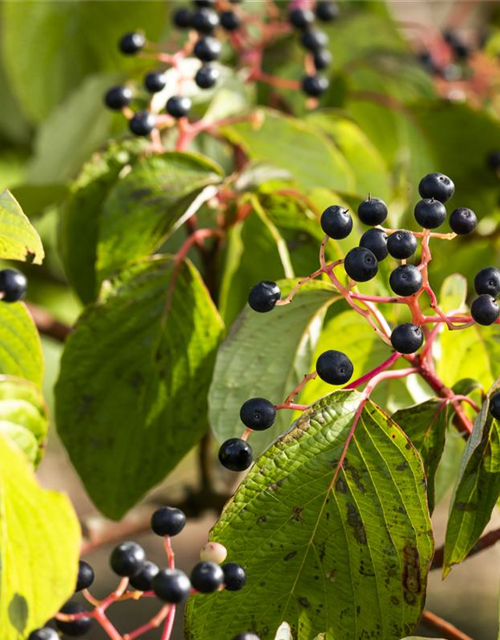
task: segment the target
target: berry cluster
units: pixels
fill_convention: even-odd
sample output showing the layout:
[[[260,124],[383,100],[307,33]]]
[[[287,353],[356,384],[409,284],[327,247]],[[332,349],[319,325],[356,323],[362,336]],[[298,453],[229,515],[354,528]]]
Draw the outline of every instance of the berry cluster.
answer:
[[[233,562],[224,562],[228,553],[223,545],[213,542],[207,543],[200,552],[200,561],[193,569],[190,576],[175,568],[174,556],[171,544],[171,538],[181,533],[186,523],[186,516],[179,508],[161,507],[154,512],[151,519],[151,530],[164,539],[168,562],[166,568],[161,568],[147,559],[144,549],[134,541],[123,542],[113,549],[109,561],[113,572],[122,579],[116,590],[103,600],[98,600],[89,593],[95,577],[92,567],[86,562],[80,561],[75,592],[82,592],[86,600],[94,607],[91,611],[77,602],[69,601],[61,609],[55,620],[56,629],[65,636],[80,637],[88,633],[95,619],[111,638],[121,637],[105,614],[108,607],[115,602],[130,599],[138,600],[142,597],[155,597],[164,603],[158,614],[146,624],[124,637],[136,638],[150,630],[165,624],[162,638],[169,640],[171,633],[177,605],[183,602],[192,594],[209,594],[223,589],[234,592],[243,589],[246,583],[246,573],[242,566]],[[28,640],[56,640],[60,637],[52,627],[46,626],[31,633]],[[243,633],[233,640],[259,640],[256,636]]]
[[[448,29],[442,32],[439,36],[439,45],[436,46],[437,52],[426,50],[422,51],[418,54],[418,58],[424,68],[432,75],[447,82],[455,82],[463,79],[466,70],[465,66],[469,61],[473,53],[473,49],[456,30]]]
[[[258,313],[271,312],[276,306],[290,303],[301,286],[322,275],[327,277],[354,310],[364,316],[383,341],[393,348],[393,355],[378,367],[349,384],[345,388],[356,388],[366,383],[363,399],[364,403],[375,386],[384,379],[418,373],[438,392],[446,396],[445,402],[451,402],[466,431],[473,429],[460,404],[469,399],[455,396],[437,377],[429,357],[433,342],[442,326],[446,325],[450,330],[463,329],[474,324],[489,325],[499,321],[500,310],[496,298],[500,293],[500,269],[488,266],[476,275],[474,286],[478,296],[471,304],[471,316],[447,315],[439,308],[435,294],[429,282],[428,266],[432,258],[429,245],[431,239],[449,240],[472,233],[477,225],[477,217],[471,209],[462,207],[454,209],[447,220],[452,233],[434,233],[448,217],[445,205],[454,195],[455,187],[451,179],[440,173],[431,173],[420,180],[419,191],[421,199],[414,207],[414,218],[423,231],[416,232],[382,227],[388,216],[388,207],[381,199],[370,196],[359,205],[357,212],[360,222],[370,228],[362,234],[358,246],[348,251],[344,259],[328,264],[325,259],[325,247],[330,240],[343,240],[352,233],[354,226],[353,218],[345,206],[331,205],[321,214],[321,226],[325,234],[320,251],[320,269],[298,282],[287,297],[283,298],[279,287],[275,282],[263,281],[254,286],[248,297],[249,306]],[[282,404],[276,405],[264,398],[251,398],[241,406],[240,418],[246,430],[242,438],[233,438],[223,443],[218,454],[223,466],[234,471],[243,471],[252,464],[252,450],[247,440],[251,432],[269,429],[276,420],[277,410],[284,409],[302,410],[308,407],[295,404],[294,399],[308,381],[318,377],[330,385],[347,385],[354,374],[353,363],[345,353],[332,349],[321,354],[317,360],[315,370],[307,375]],[[365,295],[357,291],[357,285],[373,279],[379,271],[379,263],[389,257],[398,262],[389,275],[389,285],[395,296]],[[411,322],[404,322],[391,329],[376,305],[381,303],[405,304],[411,314]],[[404,358],[413,366],[409,369],[387,371],[400,358]],[[430,307],[436,315],[426,315],[420,304],[424,292],[428,297]],[[500,393],[492,399],[492,413],[500,415]],[[348,285],[343,284],[334,271],[343,268]],[[415,264],[407,262],[416,255],[420,243],[421,257]]]

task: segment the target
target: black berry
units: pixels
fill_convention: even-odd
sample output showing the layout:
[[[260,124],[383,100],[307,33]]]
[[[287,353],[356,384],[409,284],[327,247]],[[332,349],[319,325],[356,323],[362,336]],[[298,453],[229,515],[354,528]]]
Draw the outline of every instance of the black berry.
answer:
[[[194,48],[194,55],[203,62],[211,62],[215,60],[220,56],[221,50],[221,44],[218,39],[211,37],[204,37],[197,41]]]
[[[219,460],[224,467],[232,471],[238,472],[243,471],[249,468],[253,461],[253,454],[251,446],[244,440],[237,438],[232,438],[224,442],[221,446],[219,452]]]
[[[220,14],[220,23],[223,28],[227,31],[234,31],[241,27],[241,23],[240,18],[232,11],[225,11]]]
[[[215,11],[206,8],[202,8],[191,15],[191,26],[197,31],[204,34],[211,34],[219,24],[219,16]]]
[[[418,245],[416,237],[410,231],[400,230],[390,234],[387,243],[388,251],[391,256],[397,259],[406,259],[411,257],[415,252]]]
[[[181,7],[174,12],[172,18],[174,25],[181,29],[186,29],[191,28],[192,24],[192,18],[193,14],[189,9],[185,7]]]
[[[94,572],[92,568],[87,562],[80,560],[79,563],[79,567],[77,579],[77,585],[75,591],[78,592],[84,589],[88,589],[93,583],[95,578]]]
[[[477,294],[488,294],[496,298],[500,293],[500,270],[494,267],[488,267],[480,270],[475,277],[474,282],[474,287]]]
[[[398,296],[410,296],[419,291],[422,286],[422,275],[420,270],[416,266],[406,264],[398,267],[390,274],[390,287]]]
[[[359,204],[358,211],[358,215],[362,223],[366,225],[374,226],[382,224],[386,220],[388,213],[387,207],[384,201],[378,198],[371,197]]]
[[[471,54],[471,48],[465,44],[465,43],[458,34],[454,31],[448,30],[443,35],[445,40],[449,45],[453,52],[456,58],[460,60],[466,60]]]
[[[477,218],[475,212],[468,208],[458,208],[451,213],[449,221],[450,226],[453,232],[459,235],[465,235],[474,231],[477,225]]]
[[[68,636],[75,637],[79,637],[87,634],[92,625],[92,618],[88,617],[83,617],[71,622],[69,622],[56,619],[56,625],[59,631]],[[83,606],[75,602],[68,602],[61,608],[60,612],[66,614],[79,614],[87,611]]]
[[[139,111],[133,115],[133,116],[129,121],[129,128],[132,133],[137,136],[148,136],[152,132],[156,125],[156,120],[155,115],[147,111]]]
[[[378,271],[378,263],[376,257],[370,250],[363,247],[355,247],[349,251],[345,258],[344,265],[345,271],[351,278],[357,282],[364,282],[374,278]]]
[[[447,202],[454,194],[455,188],[453,181],[448,177],[440,173],[431,173],[424,177],[419,184],[419,193],[422,198],[427,199],[433,199],[438,200],[443,203]]]
[[[159,571],[159,568],[153,563],[147,560],[139,573],[131,577],[129,581],[130,586],[139,591],[152,591],[152,581]]]
[[[166,84],[166,77],[164,73],[158,72],[151,72],[146,75],[144,81],[145,88],[151,93],[156,93],[161,91],[165,88]]]
[[[372,228],[366,231],[362,236],[360,240],[360,246],[370,250],[379,262],[385,259],[388,254],[387,242],[388,238],[387,234],[381,229]]]
[[[330,66],[333,58],[331,52],[327,49],[321,49],[314,52],[313,57],[314,65],[316,70],[320,71],[325,69]]]
[[[135,575],[141,571],[144,565],[146,558],[144,550],[139,544],[130,541],[119,544],[112,552],[110,558],[110,565],[113,571],[118,575],[122,577],[130,577]]]
[[[193,569],[191,575],[191,584],[199,593],[214,593],[222,584],[224,579],[224,575],[223,571],[219,565],[213,562],[208,561],[204,561],[197,564]]]
[[[124,35],[119,42],[119,48],[121,52],[127,55],[132,55],[137,53],[141,51],[145,45],[146,42],[145,37],[142,33],[137,32],[133,32]]]
[[[487,326],[493,324],[498,318],[500,314],[500,308],[495,298],[487,294],[482,294],[472,302],[471,311],[472,318],[480,325]]]
[[[404,354],[410,354],[415,352],[422,346],[424,338],[422,330],[419,326],[410,323],[407,323],[396,326],[391,335],[391,344],[397,352]]]
[[[348,210],[348,209],[338,205],[333,205],[325,209],[321,217],[321,226],[326,235],[327,235],[331,238],[339,240],[348,237],[352,230],[353,226],[353,222]]]
[[[115,110],[121,110],[125,107],[129,106],[133,96],[133,94],[130,88],[125,86],[116,86],[109,89],[106,93],[104,97],[104,102],[106,106],[110,109]]]
[[[151,518],[151,529],[156,535],[163,536],[176,536],[184,529],[186,522],[186,517],[183,511],[177,508],[169,507],[161,507],[154,512]]]
[[[268,429],[274,424],[276,417],[276,410],[274,406],[269,400],[262,398],[253,398],[246,401],[242,406],[240,410],[240,418],[244,425],[249,428],[254,430],[261,431]]]
[[[191,106],[191,101],[188,97],[182,96],[173,96],[168,99],[166,106],[166,110],[169,115],[176,119],[179,119],[187,116],[190,110]]]
[[[215,3],[215,0],[193,0],[193,4],[198,7],[203,8],[208,8],[212,7]]]
[[[324,49],[328,44],[329,40],[327,35],[323,32],[319,30],[311,29],[304,32],[301,38],[301,42],[304,48],[308,50],[313,52]]]
[[[337,5],[333,2],[325,1],[321,1],[316,3],[316,15],[318,19],[324,22],[330,22],[338,18],[339,14],[339,9]]]
[[[224,576],[224,580],[225,588],[229,591],[238,591],[244,588],[247,579],[245,571],[242,566],[238,565],[239,564],[229,562],[221,566]]]
[[[492,169],[496,171],[500,170],[500,151],[494,151],[489,154],[487,160],[488,166]]]
[[[414,216],[418,224],[424,228],[429,229],[433,229],[438,227],[446,220],[446,208],[438,199],[423,199],[416,204],[414,211]]]
[[[153,579],[152,584],[153,590],[157,597],[166,602],[172,604],[178,604],[184,601],[189,596],[191,585],[189,578],[182,571],[173,569],[165,569],[158,572]]]
[[[288,18],[291,25],[298,29],[302,30],[306,29],[311,26],[314,21],[314,14],[310,10],[306,9],[297,8],[290,11]]]
[[[243,633],[239,634],[232,639],[234,640],[260,640],[260,639],[256,634],[249,632],[247,633]]]
[[[24,274],[14,269],[5,269],[0,271],[0,293],[3,293],[2,301],[10,303],[18,301],[23,299],[26,293],[27,287],[27,280]]]
[[[500,420],[500,393],[498,392],[497,392],[490,397],[490,404],[489,406],[490,412],[495,419]]]
[[[29,634],[28,640],[59,640],[59,636],[57,632],[53,629],[48,627],[44,627],[33,631]]]
[[[348,382],[352,376],[354,369],[353,364],[346,354],[335,350],[328,350],[320,355],[316,363],[316,370],[319,378],[329,384],[336,385],[344,384]]]
[[[220,75],[218,69],[217,69],[207,64],[201,67],[197,72],[195,77],[195,81],[198,87],[202,89],[208,89],[214,87]]]
[[[322,95],[329,87],[329,83],[328,79],[322,76],[316,75],[306,75],[302,81],[302,88],[305,94],[312,97],[318,97]]]
[[[249,294],[248,299],[249,306],[255,311],[262,313],[268,312],[272,310],[281,297],[281,290],[275,282],[267,281],[261,281],[253,287]]]

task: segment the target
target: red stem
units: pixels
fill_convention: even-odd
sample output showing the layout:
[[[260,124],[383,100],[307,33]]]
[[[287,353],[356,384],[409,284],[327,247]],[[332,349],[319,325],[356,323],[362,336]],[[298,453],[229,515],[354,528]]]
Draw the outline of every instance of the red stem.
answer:
[[[461,631],[450,623],[429,611],[424,611],[422,615],[421,622],[427,627],[436,631],[447,640],[473,640],[471,637]]]

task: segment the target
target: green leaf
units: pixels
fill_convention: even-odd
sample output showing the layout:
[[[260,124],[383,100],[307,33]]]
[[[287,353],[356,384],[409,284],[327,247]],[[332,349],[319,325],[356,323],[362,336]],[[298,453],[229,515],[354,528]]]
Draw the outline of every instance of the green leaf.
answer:
[[[15,303],[0,303],[0,374],[15,376],[29,380],[41,386],[43,377],[43,359],[40,338],[34,322],[25,305],[19,301]]]
[[[259,126],[246,122],[236,124],[224,129],[224,135],[234,143],[241,145],[250,159],[257,161],[265,161],[290,172],[298,185],[305,189],[321,187],[342,191],[353,191],[355,187],[354,177],[347,163],[341,154],[322,132],[312,125],[270,110],[263,110],[263,121]]]
[[[142,158],[132,168],[111,190],[104,205],[100,220],[97,265],[100,279],[103,280],[114,272],[138,260],[148,256],[158,249],[172,231],[180,226],[188,209],[198,193],[208,186],[221,182],[221,170],[207,158],[186,153],[168,152],[161,155],[155,155]]]
[[[489,413],[490,396],[488,394],[474,423],[474,429],[467,443],[462,460],[459,476],[451,505],[446,534],[443,571],[444,577],[450,572],[452,565],[462,562],[479,538],[490,518],[500,494],[500,425]]]
[[[0,258],[8,260],[18,260],[30,263],[41,264],[45,255],[39,235],[24,213],[20,205],[10,191],[6,190],[0,194]]]
[[[290,430],[261,456],[223,512],[210,537],[226,546],[229,560],[243,564],[249,578],[245,590],[235,593],[224,591],[208,596],[194,596],[188,603],[186,637],[190,640],[207,640],[212,637],[228,637],[251,628],[262,640],[272,639],[282,621],[286,620],[299,640],[306,640],[326,631],[327,637],[354,640],[364,637],[398,640],[416,627],[424,604],[428,569],[433,553],[432,529],[426,502],[424,473],[419,456],[402,431],[370,400],[363,411],[347,453],[347,459],[333,490],[332,485],[337,464],[362,396],[354,391],[336,391],[318,402],[301,416]]]
[[[6,376],[0,376],[0,434],[13,442],[24,452],[32,464],[37,465],[41,459],[48,428],[48,420],[47,409],[41,392],[38,386],[25,380]]]
[[[322,321],[322,312],[338,298],[332,286],[324,282],[315,282],[301,288],[290,305],[276,307],[271,313],[261,314],[254,312],[247,306],[233,324],[229,333],[219,349],[209,396],[210,424],[217,439],[223,441],[231,437],[241,437],[242,426],[239,420],[240,407],[248,398],[264,396],[275,403],[281,402],[309,370],[313,350],[318,337]],[[274,426],[266,432],[253,433],[251,445],[255,452],[260,452],[279,434],[283,432],[289,423],[290,414],[280,410]],[[284,296],[292,287],[294,282],[279,282]]]
[[[94,155],[83,167],[78,177],[71,187],[70,195],[62,211],[60,233],[60,249],[66,274],[71,285],[84,303],[94,300],[98,292],[95,268],[99,230],[99,224],[103,203],[112,187],[120,180],[121,171],[128,172],[146,146],[140,139],[120,142],[111,142],[105,151]]]
[[[440,308],[444,313],[457,312],[463,312],[467,309],[465,304],[467,295],[467,281],[465,277],[458,273],[447,277],[444,281],[440,289],[439,302]]]
[[[222,323],[199,275],[187,262],[177,269],[173,258],[162,258],[143,261],[123,272],[103,298],[84,312],[67,342],[62,359],[60,376],[56,386],[56,420],[58,431],[74,465],[95,505],[108,517],[118,519],[150,489],[164,478],[196,443],[207,428],[207,393],[212,374],[216,348],[222,332]]]
[[[448,411],[442,400],[432,399],[420,404],[401,409],[392,415],[392,419],[401,427],[420,454],[423,462],[427,480],[427,491],[429,507],[432,513],[435,503],[435,492],[434,485],[436,472],[444,450],[446,435],[446,429],[448,421]]]
[[[0,594],[0,624],[3,640],[17,640],[28,637],[31,631],[42,626],[55,614],[74,591],[75,587],[80,547],[80,529],[76,515],[67,497],[52,491],[43,490],[38,486],[29,463],[21,453],[0,436]]]

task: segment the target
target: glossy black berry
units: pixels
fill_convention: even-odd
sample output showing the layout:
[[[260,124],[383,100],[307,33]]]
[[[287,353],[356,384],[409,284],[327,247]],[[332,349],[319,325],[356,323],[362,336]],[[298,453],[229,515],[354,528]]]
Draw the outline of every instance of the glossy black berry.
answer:
[[[450,227],[455,234],[462,235],[466,235],[474,231],[477,225],[477,216],[470,208],[458,208],[451,213],[449,221]]]
[[[500,393],[498,392],[497,392],[490,397],[490,402],[489,409],[492,416],[498,420],[500,420]]]
[[[154,129],[156,125],[156,120],[155,115],[147,111],[140,111],[135,113],[129,121],[129,128],[132,133],[137,136],[148,136]]]
[[[137,32],[133,32],[124,35],[119,42],[119,48],[121,52],[127,55],[132,55],[137,53],[141,51],[145,45],[146,42],[145,37],[142,33]]]
[[[152,581],[159,571],[159,568],[153,563],[147,560],[139,573],[131,577],[129,581],[130,586],[139,591],[152,591]]]
[[[224,576],[224,580],[225,588],[229,591],[238,591],[244,588],[247,578],[245,570],[238,564],[229,562],[221,566]]]
[[[424,336],[421,327],[410,323],[407,323],[396,326],[391,335],[391,344],[397,352],[404,354],[410,354],[415,352],[423,345]]]
[[[386,220],[388,213],[387,207],[384,201],[378,198],[370,197],[361,203],[358,208],[358,216],[363,224],[371,226],[381,225]]]
[[[166,77],[164,73],[158,72],[151,72],[146,75],[144,81],[145,88],[151,93],[156,93],[161,91],[165,88],[166,84]]]
[[[302,88],[305,94],[312,97],[319,97],[328,89],[329,85],[328,79],[322,76],[316,75],[306,75],[302,81]]]
[[[268,429],[274,424],[276,417],[276,410],[274,406],[269,400],[262,398],[253,398],[246,401],[242,406],[240,410],[240,418],[244,425],[249,428],[254,430],[261,431]]]
[[[487,158],[487,163],[490,168],[496,171],[500,170],[500,151],[494,151],[489,154]]]
[[[192,14],[191,23],[192,28],[201,33],[209,35],[219,26],[219,17],[217,13],[211,9],[201,8],[201,9]]]
[[[416,238],[412,232],[404,230],[399,230],[389,235],[387,243],[388,251],[391,256],[397,259],[406,259],[411,257],[416,251],[418,244]]]
[[[304,32],[301,38],[301,42],[304,48],[308,50],[313,52],[324,49],[328,44],[329,40],[327,35],[323,32],[315,29],[311,29]]]
[[[337,205],[333,205],[325,209],[321,217],[321,226],[325,234],[331,238],[339,240],[348,237],[352,230],[353,226],[353,222],[348,210],[344,207]]]
[[[176,536],[184,529],[186,522],[186,517],[183,511],[177,508],[169,507],[161,507],[154,512],[151,518],[151,529],[156,535],[163,536]]]
[[[71,622],[68,622],[56,619],[56,625],[59,631],[63,633],[64,635],[74,637],[80,637],[86,635],[89,631],[92,625],[92,618],[88,617],[83,617]],[[68,602],[60,609],[61,613],[70,614],[79,614],[88,611],[83,606],[75,602]]]
[[[53,629],[48,627],[45,627],[32,631],[28,637],[28,640],[59,640],[59,636],[57,632]]]
[[[172,19],[175,26],[181,29],[187,29],[191,28],[192,24],[192,18],[193,14],[187,7],[182,7],[173,12]]]
[[[222,584],[224,579],[224,574],[222,568],[216,563],[208,561],[204,561],[197,564],[193,569],[191,573],[191,583],[194,589],[201,593],[212,593],[218,590]]]
[[[201,67],[197,72],[195,77],[195,81],[198,87],[202,89],[209,89],[214,87],[220,75],[218,69],[217,69],[207,64]]]
[[[314,52],[313,57],[314,65],[317,71],[326,69],[331,63],[333,58],[331,52],[327,49],[321,49]]]
[[[0,271],[0,291],[3,295],[1,299],[5,302],[12,303],[23,299],[26,293],[27,287],[27,277],[22,273],[13,269],[4,269]]]
[[[373,228],[366,231],[361,237],[360,242],[360,246],[370,250],[379,262],[383,260],[387,257],[388,253],[387,243],[388,239],[387,233],[380,229]]]
[[[318,19],[324,22],[330,22],[337,19],[339,15],[339,9],[336,3],[324,0],[317,2],[315,12]]]
[[[232,471],[239,472],[243,471],[249,468],[253,461],[253,452],[251,446],[244,440],[237,438],[232,438],[224,442],[221,446],[219,452],[219,461],[224,467]]]
[[[297,8],[290,11],[288,18],[291,25],[298,29],[302,30],[306,29],[312,25],[315,17],[311,10],[305,9]]]
[[[344,267],[347,274],[356,282],[365,282],[375,277],[378,271],[378,263],[376,257],[370,250],[363,247],[355,247],[349,251],[345,258]]]
[[[79,563],[79,567],[77,579],[77,583],[75,591],[78,592],[84,589],[88,589],[93,583],[95,578],[94,572],[92,568],[87,562],[80,560]]]
[[[158,572],[153,579],[152,584],[153,590],[157,597],[166,602],[172,604],[178,604],[184,601],[189,596],[191,585],[189,578],[182,571],[174,569],[165,569]]]
[[[187,117],[191,108],[191,102],[190,98],[183,96],[173,96],[168,99],[166,106],[166,110],[169,115],[176,119]]]
[[[496,298],[500,293],[500,270],[495,267],[488,267],[480,270],[475,277],[474,282],[474,287],[477,294],[488,294]]]
[[[135,575],[141,571],[144,565],[146,558],[144,550],[140,545],[131,541],[119,544],[112,552],[110,558],[110,565],[113,571],[118,575],[122,577],[130,577]]]
[[[194,48],[194,54],[197,58],[203,62],[211,62],[215,60],[220,56],[221,50],[221,44],[219,40],[215,38],[211,37],[205,37],[197,41]]]
[[[347,355],[339,351],[333,350],[328,350],[320,355],[316,363],[316,370],[320,379],[329,384],[336,385],[346,384],[352,377],[354,369],[352,362]]]
[[[281,293],[280,289],[276,283],[271,281],[261,281],[253,287],[249,294],[248,299],[249,306],[255,311],[261,313],[265,313],[273,310],[276,304],[281,299]]]
[[[424,177],[419,184],[419,194],[424,199],[433,199],[438,200],[443,203],[447,202],[454,194],[455,188],[453,181],[448,177],[440,173],[431,173]]]
[[[420,270],[415,266],[406,264],[398,267],[390,274],[390,287],[398,296],[410,296],[419,291],[422,286],[422,275]]]
[[[414,210],[414,216],[418,224],[424,228],[429,229],[434,229],[440,226],[446,220],[446,208],[439,200],[433,199],[423,199],[417,203]]]
[[[225,11],[220,14],[220,23],[223,28],[227,31],[231,32],[236,30],[240,28],[241,24],[240,18],[232,11]]]
[[[132,91],[129,87],[123,86],[116,86],[109,89],[106,93],[104,97],[104,102],[106,106],[110,109],[115,110],[121,110],[129,105],[132,99],[133,95]]]
[[[215,0],[193,0],[193,4],[198,7],[203,8],[209,8],[215,5]]]
[[[493,324],[498,318],[500,314],[500,308],[495,298],[487,294],[482,294],[472,302],[471,311],[472,318],[480,325],[487,326]]]
[[[260,640],[260,639],[256,634],[249,632],[247,633],[243,633],[239,634],[232,639],[233,640]]]

